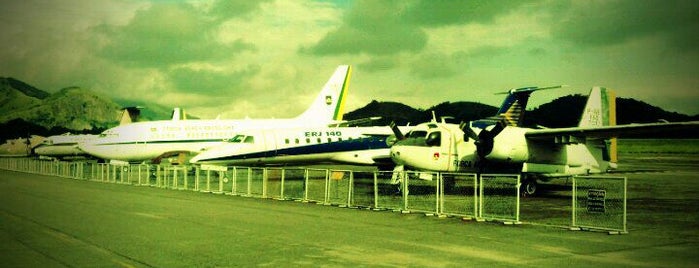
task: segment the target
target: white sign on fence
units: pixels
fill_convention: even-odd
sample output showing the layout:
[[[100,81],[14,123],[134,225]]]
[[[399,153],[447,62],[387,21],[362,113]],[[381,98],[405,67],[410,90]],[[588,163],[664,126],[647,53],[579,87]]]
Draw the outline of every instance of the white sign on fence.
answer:
[[[221,171],[226,171],[229,169],[225,166],[213,165],[202,164],[201,166],[201,170]]]

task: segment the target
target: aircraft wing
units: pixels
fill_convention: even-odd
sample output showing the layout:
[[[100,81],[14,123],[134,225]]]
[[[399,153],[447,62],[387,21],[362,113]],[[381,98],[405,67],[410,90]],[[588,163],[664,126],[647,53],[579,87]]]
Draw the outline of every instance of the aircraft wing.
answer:
[[[545,140],[554,139],[554,141],[564,140],[571,137],[578,138],[606,138],[623,137],[631,135],[637,136],[639,134],[678,131],[699,129],[699,121],[689,121],[686,122],[652,123],[640,124],[634,124],[610,126],[592,127],[578,127],[564,128],[538,129],[530,130],[525,133],[525,137],[530,140]]]
[[[353,120],[347,120],[335,122],[328,125],[330,127],[342,127],[357,126],[366,125],[379,120],[382,118],[380,117],[368,117],[370,118],[365,118]]]

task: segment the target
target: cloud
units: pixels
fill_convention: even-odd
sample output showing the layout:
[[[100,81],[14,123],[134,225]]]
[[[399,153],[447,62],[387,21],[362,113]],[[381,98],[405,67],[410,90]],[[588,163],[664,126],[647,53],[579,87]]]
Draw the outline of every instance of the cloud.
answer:
[[[583,46],[604,46],[620,44],[630,41],[650,36],[656,36],[666,40],[671,46],[684,50],[696,50],[699,44],[699,39],[696,34],[699,30],[699,21],[696,16],[699,12],[699,2],[691,0],[661,1],[648,0],[621,0],[617,1],[586,1],[574,2],[562,15],[559,23],[555,23],[551,30],[555,37]]]
[[[186,3],[174,2],[159,2],[137,12],[133,19],[126,25],[105,25],[95,28],[95,32],[101,35],[105,43],[98,51],[98,55],[110,60],[129,66],[158,68],[191,62],[204,61],[218,61],[228,59],[237,54],[255,49],[254,45],[241,40],[234,42],[224,43],[217,40],[215,31],[218,25],[218,20],[212,20],[210,14]],[[228,9],[218,10],[214,18],[221,18]],[[245,5],[249,12],[254,9]],[[236,14],[242,14],[238,10]],[[223,5],[228,7],[233,5]]]
[[[425,29],[454,25],[464,25],[476,23],[493,23],[498,16],[506,14],[520,6],[535,1],[439,1],[426,0],[422,1],[356,1],[348,10],[340,27],[327,35],[312,47],[302,50],[318,56],[344,54],[359,54],[363,53],[377,56],[394,55],[402,52],[415,53],[422,52],[430,41]]]
[[[411,65],[412,67],[410,73],[422,79],[441,79],[453,76],[458,73],[459,65],[465,64],[459,59],[459,55],[447,55],[439,53],[429,53],[423,55],[415,60]]]
[[[522,5],[538,1],[526,0],[494,1],[485,0],[463,1],[439,0],[422,0],[408,7],[402,17],[402,22],[427,27],[435,27],[451,25],[460,25],[472,23],[477,23],[488,24],[493,22],[496,17],[512,11]]]
[[[272,1],[270,0],[255,0],[257,1],[239,0],[235,1],[229,0],[220,0],[216,1],[208,11],[209,15],[218,20],[223,20],[244,15],[249,14],[260,9],[260,6],[265,3]]]
[[[207,69],[182,67],[171,70],[167,72],[168,79],[173,85],[175,91],[182,92],[210,94],[217,93],[222,93],[228,97],[249,97],[245,95],[253,94],[249,91],[243,90],[236,90],[234,89],[244,88],[249,79],[260,72],[260,66],[256,65],[248,65],[240,70],[228,71],[220,71]]]
[[[376,72],[389,70],[397,67],[400,63],[399,59],[395,57],[389,56],[385,56],[383,57],[373,57],[369,60],[365,62],[358,64],[358,68],[360,68],[368,72]]]
[[[404,1],[356,1],[345,14],[342,25],[335,30],[329,33],[313,46],[309,48],[305,48],[301,51],[315,55],[358,54],[364,53],[374,55],[389,55],[404,52],[416,52],[421,50],[427,42],[427,36],[421,29],[401,20],[400,13],[405,7]]]

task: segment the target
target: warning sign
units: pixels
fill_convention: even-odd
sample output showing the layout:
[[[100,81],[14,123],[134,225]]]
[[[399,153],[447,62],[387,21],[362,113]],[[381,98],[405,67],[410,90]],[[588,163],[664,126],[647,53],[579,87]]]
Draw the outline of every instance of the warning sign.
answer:
[[[592,189],[590,189],[589,191],[588,189],[587,208],[588,212],[604,213],[605,211],[606,190]]]
[[[330,177],[333,180],[342,180],[344,178],[345,172],[339,171],[332,171]]]

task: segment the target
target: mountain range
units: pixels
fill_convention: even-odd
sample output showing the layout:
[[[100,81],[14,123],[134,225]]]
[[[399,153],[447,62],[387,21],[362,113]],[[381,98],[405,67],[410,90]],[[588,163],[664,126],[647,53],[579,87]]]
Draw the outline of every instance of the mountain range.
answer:
[[[107,128],[117,125],[121,114],[121,108],[128,106],[145,106],[141,114],[141,120],[158,120],[170,118],[171,108],[129,100],[113,100],[87,89],[76,87],[68,87],[51,94],[16,79],[0,77],[0,130],[0,141],[33,135],[49,136],[67,132],[78,133],[98,133]],[[433,112],[437,117],[450,116],[456,122],[465,122],[483,118],[496,114],[497,108],[493,106],[476,102],[444,102],[425,110],[417,109],[401,103],[373,101],[363,107],[345,114],[344,119],[351,120],[373,117],[382,117],[372,125],[386,125],[393,121],[400,125],[409,123],[413,125],[431,120]],[[567,127],[576,125],[587,97],[580,95],[568,95],[527,111],[525,118],[525,126]],[[634,99],[617,98],[617,124],[656,122],[660,120],[675,121],[699,120],[699,115],[692,116],[666,111],[662,109]]]

